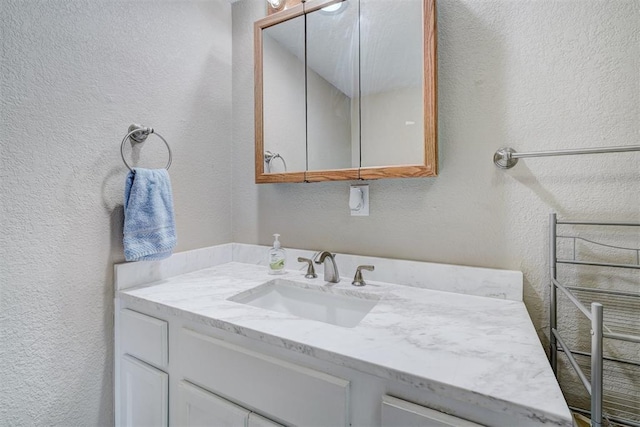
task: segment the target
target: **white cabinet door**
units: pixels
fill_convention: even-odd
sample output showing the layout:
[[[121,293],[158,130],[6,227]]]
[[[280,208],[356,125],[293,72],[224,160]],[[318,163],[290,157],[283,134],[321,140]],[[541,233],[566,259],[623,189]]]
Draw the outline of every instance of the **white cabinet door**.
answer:
[[[182,427],[198,427],[213,426],[236,427],[246,427],[249,415],[249,411],[243,408],[185,381],[181,381],[179,385],[179,408],[178,425]]]
[[[387,427],[481,427],[480,425],[460,418],[443,413],[439,411],[389,396],[383,396],[382,409],[382,426]]]
[[[248,421],[248,427],[285,427],[280,424],[274,422],[255,413],[250,413]]]
[[[121,359],[120,374],[120,397],[119,414],[117,414],[117,425],[123,427],[156,427],[168,425],[168,374],[157,369],[128,355],[123,355]]]

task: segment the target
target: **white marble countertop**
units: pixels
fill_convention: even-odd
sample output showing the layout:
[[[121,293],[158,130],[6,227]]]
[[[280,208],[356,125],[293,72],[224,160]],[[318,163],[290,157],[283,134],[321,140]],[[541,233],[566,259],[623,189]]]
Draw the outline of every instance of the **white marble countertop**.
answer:
[[[301,271],[289,271],[284,276],[269,276],[264,266],[231,262],[156,282],[140,288],[121,291],[117,294],[123,301],[153,305],[161,310],[267,343],[382,377],[429,389],[463,402],[499,411],[515,412],[546,425],[572,426],[571,416],[523,302],[458,294],[369,281],[365,288],[354,288],[345,277],[337,284],[327,284],[320,278],[307,281]],[[381,300],[355,328],[345,328],[230,301],[228,298],[276,278],[292,279],[298,282],[383,296]]]

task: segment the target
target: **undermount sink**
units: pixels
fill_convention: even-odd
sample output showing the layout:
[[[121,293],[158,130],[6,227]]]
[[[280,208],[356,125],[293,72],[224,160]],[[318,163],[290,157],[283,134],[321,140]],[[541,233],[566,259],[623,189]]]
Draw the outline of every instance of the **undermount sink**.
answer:
[[[278,312],[349,328],[357,326],[360,322],[375,306],[379,301],[379,297],[359,292],[348,292],[323,286],[317,286],[280,279],[276,279],[228,298],[228,300]]]

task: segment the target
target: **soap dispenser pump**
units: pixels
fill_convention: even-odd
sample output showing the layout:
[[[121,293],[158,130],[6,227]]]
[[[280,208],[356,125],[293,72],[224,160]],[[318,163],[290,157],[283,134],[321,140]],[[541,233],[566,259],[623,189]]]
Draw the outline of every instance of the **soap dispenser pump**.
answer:
[[[280,234],[273,234],[275,239],[273,243],[273,247],[269,251],[269,274],[277,275],[278,274],[285,274],[286,255],[285,250],[281,248],[281,244],[279,240]]]

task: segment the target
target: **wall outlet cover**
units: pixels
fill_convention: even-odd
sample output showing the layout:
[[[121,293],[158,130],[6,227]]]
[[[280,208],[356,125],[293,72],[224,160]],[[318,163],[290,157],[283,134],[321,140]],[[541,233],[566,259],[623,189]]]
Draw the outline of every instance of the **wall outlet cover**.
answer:
[[[361,206],[357,209],[352,209],[350,208],[351,216],[369,216],[369,184],[355,184],[350,186],[350,195],[349,199],[351,199],[351,195],[353,191],[352,189],[360,189],[362,192],[362,196],[363,198]]]

